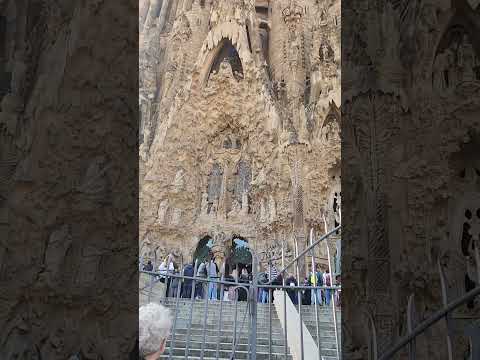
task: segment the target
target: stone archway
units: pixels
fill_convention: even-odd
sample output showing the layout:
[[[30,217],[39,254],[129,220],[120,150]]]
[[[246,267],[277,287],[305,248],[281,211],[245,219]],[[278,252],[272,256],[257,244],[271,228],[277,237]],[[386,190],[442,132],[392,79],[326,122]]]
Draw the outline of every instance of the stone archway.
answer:
[[[225,268],[226,274],[230,274],[233,269],[237,269],[239,275],[243,268],[247,268],[248,272],[251,273],[252,255],[248,247],[248,240],[242,236],[234,234],[231,239],[230,245],[229,249],[226,249]]]
[[[212,255],[213,239],[210,235],[204,235],[199,241],[195,249],[193,256],[194,261],[197,260],[200,262],[210,259]]]

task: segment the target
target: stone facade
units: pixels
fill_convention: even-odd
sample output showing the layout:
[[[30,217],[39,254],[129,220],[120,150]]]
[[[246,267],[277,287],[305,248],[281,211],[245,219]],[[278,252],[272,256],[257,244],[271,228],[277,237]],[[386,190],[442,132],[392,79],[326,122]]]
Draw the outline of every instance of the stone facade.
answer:
[[[247,241],[264,262],[269,257],[280,259],[282,242],[286,243],[287,259],[295,253],[295,242],[300,250],[306,246],[311,227],[319,236],[339,222],[341,197],[340,186],[340,1],[289,0],[271,1],[237,0],[175,1],[142,0],[140,5],[141,47],[140,105],[142,109],[140,196],[140,255],[160,259],[169,252],[175,253],[178,262],[190,260],[200,240],[208,235],[213,239],[213,250],[219,258],[225,258],[234,236],[238,236]],[[324,248],[317,254],[318,260],[326,264],[326,252]],[[334,255],[336,240],[332,239],[330,245]]]
[[[93,1],[51,2],[40,0],[1,0],[0,5],[0,283],[3,290],[0,299],[0,359],[121,359],[131,350],[137,337],[138,303],[137,240],[138,199],[136,190],[138,182],[137,137],[137,75],[130,65],[138,63],[136,3]]]
[[[480,203],[479,123],[480,99],[480,44],[476,35],[480,30],[479,2],[471,1],[381,2],[371,3],[356,1],[343,3],[342,14],[351,21],[342,27],[342,77],[349,80],[342,83],[342,167],[345,211],[343,219],[342,250],[344,298],[343,314],[345,358],[370,359],[374,351],[372,338],[375,332],[379,354],[383,353],[393,341],[406,333],[408,300],[415,293],[412,309],[414,325],[442,307],[443,301],[451,301],[478,284],[474,246],[479,240],[478,227]],[[453,315],[449,341],[445,322],[441,321],[417,340],[417,359],[463,359],[468,347],[465,334],[454,330],[478,317],[478,305],[472,304],[472,309],[465,307]],[[452,343],[452,357],[448,356],[448,341]]]

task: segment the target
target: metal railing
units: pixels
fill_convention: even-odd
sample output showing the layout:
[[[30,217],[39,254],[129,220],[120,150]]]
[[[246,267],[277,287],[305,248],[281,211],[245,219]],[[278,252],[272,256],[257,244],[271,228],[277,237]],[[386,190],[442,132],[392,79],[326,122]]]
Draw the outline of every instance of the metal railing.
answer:
[[[415,339],[429,328],[434,325],[439,321],[443,319],[447,319],[447,317],[451,312],[474,298],[480,294],[480,285],[449,304],[442,309],[438,311],[426,320],[413,329],[394,346],[384,354],[379,357],[379,360],[385,360],[390,359],[406,346],[409,346],[409,359],[411,360],[416,359],[414,343]],[[451,352],[447,355],[451,358],[453,358]]]
[[[447,331],[446,337],[447,355],[449,360],[453,360],[452,329],[452,320],[451,315],[453,311],[473,300],[476,296],[480,295],[480,285],[474,288],[454,300],[449,302],[447,294],[447,281],[439,259],[437,262],[442,292],[442,303],[443,307],[428,318],[416,326],[414,326],[415,309],[414,300],[414,294],[409,295],[407,310],[407,334],[381,356],[377,356],[378,352],[376,348],[376,340],[374,337],[374,360],[386,360],[391,359],[403,349],[408,348],[408,360],[416,360],[416,341],[418,337],[441,320],[445,320]],[[475,352],[479,350],[476,347],[478,341],[473,341],[471,337],[480,338],[480,325],[477,323],[475,333],[468,335],[470,339],[470,360],[475,360],[479,358],[480,354]],[[477,267],[477,273],[480,280],[480,259],[478,247],[475,245],[475,255]],[[371,323],[374,328],[374,323],[372,318]],[[475,345],[475,350],[472,346]]]
[[[315,337],[318,350],[318,360],[323,360],[324,353],[329,351],[329,355],[340,359],[340,343],[337,325],[337,292],[341,292],[341,287],[336,285],[332,271],[330,277],[332,281],[330,286],[315,284],[305,285],[299,274],[299,260],[311,255],[312,267],[316,270],[313,250],[326,239],[340,230],[339,226],[316,240],[312,230],[310,234],[310,246],[285,265],[285,249],[282,247],[282,268],[277,277],[273,280],[271,269],[268,273],[259,271],[259,262],[257,253],[253,249],[249,249],[252,254],[252,272],[248,281],[239,274],[234,278],[225,273],[225,263],[220,270],[218,276],[212,278],[208,272],[206,277],[199,276],[200,263],[197,259],[193,265],[193,276],[185,275],[186,266],[181,272],[140,270],[141,275],[140,294],[144,301],[162,303],[173,309],[173,321],[171,335],[165,357],[171,359],[181,353],[183,357],[226,359],[246,358],[256,360],[259,353],[262,359],[292,359],[289,336],[286,325],[289,317],[285,306],[282,314],[278,314],[278,307],[274,301],[274,295],[283,297],[285,305],[288,296],[298,309],[301,350],[301,359],[305,360],[303,330],[305,325],[304,318],[308,312],[302,311],[303,307],[315,315],[313,323],[309,323],[309,331],[315,331]],[[335,349],[322,347],[322,335],[333,332],[335,336],[330,342],[335,343]],[[289,268],[294,268],[296,284],[292,286],[286,283],[286,275]],[[314,293],[311,306],[304,304],[305,294],[309,291]],[[330,310],[333,315],[333,331],[324,328],[332,322],[329,317]],[[330,252],[327,245],[328,260],[331,266]],[[263,282],[259,279],[268,275],[268,281]],[[171,269],[170,260],[164,269]],[[232,345],[228,351],[226,343]],[[279,316],[283,316],[283,326]]]

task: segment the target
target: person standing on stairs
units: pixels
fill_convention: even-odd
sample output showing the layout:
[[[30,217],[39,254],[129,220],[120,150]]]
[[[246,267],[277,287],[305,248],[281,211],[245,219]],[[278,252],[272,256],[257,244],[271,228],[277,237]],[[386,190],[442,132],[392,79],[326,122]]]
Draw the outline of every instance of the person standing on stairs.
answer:
[[[243,286],[249,287],[249,274],[246,268],[242,268],[241,274],[239,278],[239,283],[243,284]],[[247,301],[248,295],[247,291],[242,287],[238,288],[238,300],[241,301]]]
[[[208,277],[212,280],[218,280],[218,267],[215,261],[215,259],[213,256],[208,265],[207,272],[208,270]],[[218,300],[217,293],[217,283],[213,282],[210,282],[208,286],[208,298],[211,300]]]
[[[298,295],[296,290],[293,288],[297,286],[297,281],[293,275],[284,274],[287,278],[286,281],[286,285],[291,287],[293,289],[289,289],[288,288],[287,293],[291,300],[294,305],[297,305],[298,303],[297,298],[298,300]]]
[[[323,278],[321,272],[312,270],[310,273],[310,282],[312,287],[322,286],[323,284]],[[314,305],[322,305],[322,294],[321,289],[316,289],[312,288],[311,291],[311,304]],[[318,265],[316,268],[318,269]]]
[[[193,279],[185,279],[183,283],[182,290],[182,298],[190,298],[191,296]],[[184,276],[189,277],[194,277],[194,267],[193,263],[189,263],[185,265],[184,270]]]
[[[175,268],[174,266],[173,259],[173,255],[169,254],[163,261],[159,266],[158,271],[160,275],[160,283],[164,285],[161,286],[160,293],[160,297],[163,298],[167,296],[168,295],[169,285],[169,280],[168,273],[173,273]]]
[[[332,281],[331,280],[331,274],[329,273],[329,269],[326,269],[325,273],[323,275],[323,281],[326,287],[327,286],[331,286]],[[325,292],[325,302],[327,306],[331,304],[330,303],[332,291],[331,289],[326,289]]]
[[[198,299],[203,299],[205,295],[205,283],[202,281],[198,281],[196,282],[195,291],[195,298]],[[208,265],[206,261],[205,261],[201,263],[200,264],[197,271],[197,277],[202,278],[206,278],[207,276],[207,265]]]
[[[266,288],[261,287],[259,293],[259,300],[257,300],[261,303],[267,303],[268,299],[268,289]],[[264,273],[261,273],[259,280],[259,285],[266,284],[268,283],[268,277],[267,273],[263,272]]]
[[[302,305],[311,305],[311,289],[304,289],[302,292]],[[303,286],[311,286],[311,284],[308,277],[305,277],[303,284]]]
[[[149,259],[148,262],[145,266],[144,264],[143,270],[146,271],[151,271],[149,272],[153,271],[153,265],[151,261]]]

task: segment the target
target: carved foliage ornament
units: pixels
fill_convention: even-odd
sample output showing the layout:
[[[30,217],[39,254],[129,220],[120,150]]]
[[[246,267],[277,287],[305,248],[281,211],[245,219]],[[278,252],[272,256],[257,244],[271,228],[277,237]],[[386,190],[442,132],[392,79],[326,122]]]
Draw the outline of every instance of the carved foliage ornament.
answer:
[[[186,16],[183,14],[175,23],[173,31],[173,39],[177,39],[183,42],[185,42],[190,38],[192,33],[191,29],[190,24]]]
[[[300,21],[302,17],[303,9],[294,2],[287,7],[282,10],[282,13],[284,21],[287,25],[289,28],[293,28],[293,30]]]

